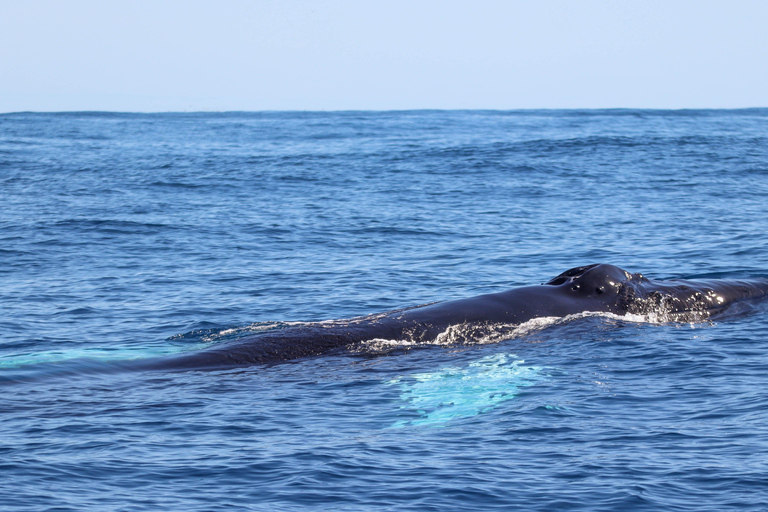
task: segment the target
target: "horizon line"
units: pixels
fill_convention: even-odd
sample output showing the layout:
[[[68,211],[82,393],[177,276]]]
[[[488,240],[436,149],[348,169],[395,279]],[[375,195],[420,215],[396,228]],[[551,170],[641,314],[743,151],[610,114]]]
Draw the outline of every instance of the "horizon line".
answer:
[[[626,112],[636,111],[653,112],[675,112],[708,111],[733,112],[763,110],[768,110],[768,106],[731,108],[711,107],[657,108],[641,107],[573,107],[561,108],[553,107],[531,108],[414,108],[392,109],[277,109],[251,110],[153,110],[138,110],[134,111],[124,110],[35,110],[1,111],[0,115],[31,114],[122,114],[143,115],[166,114],[231,114],[280,113],[370,113],[449,112],[569,112],[601,111]]]

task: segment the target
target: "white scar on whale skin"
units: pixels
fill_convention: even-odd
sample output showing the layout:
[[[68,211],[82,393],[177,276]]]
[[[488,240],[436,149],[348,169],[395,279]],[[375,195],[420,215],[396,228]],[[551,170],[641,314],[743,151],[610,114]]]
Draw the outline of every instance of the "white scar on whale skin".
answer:
[[[416,416],[412,419],[395,421],[389,428],[401,428],[409,426],[443,426],[452,420],[467,418],[488,412],[503,403],[516,397],[520,388],[533,385],[543,378],[541,374],[544,368],[535,366],[526,366],[524,361],[511,354],[496,354],[475,361],[464,367],[452,366],[443,367],[434,372],[419,373],[398,377],[384,384],[400,386],[400,398],[406,403],[399,408],[410,416]]]

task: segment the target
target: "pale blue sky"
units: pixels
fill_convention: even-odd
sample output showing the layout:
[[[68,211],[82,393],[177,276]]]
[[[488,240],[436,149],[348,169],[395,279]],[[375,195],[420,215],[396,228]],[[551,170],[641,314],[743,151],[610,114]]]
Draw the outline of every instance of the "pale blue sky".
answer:
[[[543,0],[533,1],[344,0],[214,1],[172,0],[90,1],[0,0],[0,112],[18,111],[103,110],[126,111],[402,109],[437,108],[719,108],[768,107],[768,1],[678,1],[674,0],[612,1]]]

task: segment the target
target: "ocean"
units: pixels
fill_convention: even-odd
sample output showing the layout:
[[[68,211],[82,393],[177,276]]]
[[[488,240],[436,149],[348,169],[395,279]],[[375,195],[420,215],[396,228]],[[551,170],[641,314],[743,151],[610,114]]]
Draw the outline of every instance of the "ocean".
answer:
[[[38,511],[557,510],[766,510],[768,493],[768,308],[697,323],[664,322],[595,314],[533,323],[491,342],[392,343],[370,352],[335,353],[274,364],[208,371],[132,371],[126,362],[199,350],[263,331],[303,322],[342,319],[543,283],[571,267],[605,262],[658,279],[768,277],[768,110],[617,110],[180,113],[13,113],[0,115],[0,510]]]

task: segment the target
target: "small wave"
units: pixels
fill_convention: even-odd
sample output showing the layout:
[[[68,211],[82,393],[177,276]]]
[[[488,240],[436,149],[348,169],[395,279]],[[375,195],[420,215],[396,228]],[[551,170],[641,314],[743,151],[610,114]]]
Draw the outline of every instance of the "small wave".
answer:
[[[203,184],[163,181],[159,180],[154,182],[149,183],[149,186],[154,187],[162,188],[179,189],[197,189],[206,188],[208,185]],[[164,164],[170,167],[171,164]],[[160,168],[161,169],[165,168],[162,165]]]

